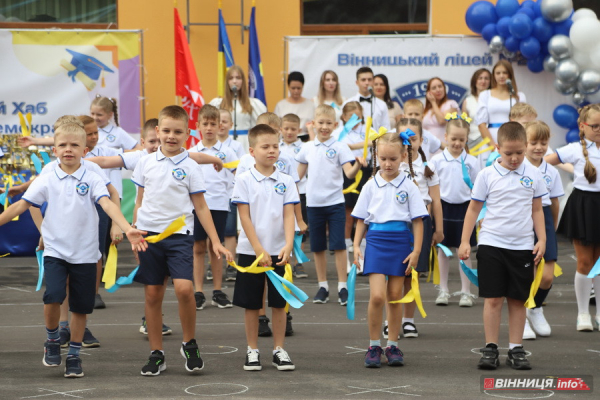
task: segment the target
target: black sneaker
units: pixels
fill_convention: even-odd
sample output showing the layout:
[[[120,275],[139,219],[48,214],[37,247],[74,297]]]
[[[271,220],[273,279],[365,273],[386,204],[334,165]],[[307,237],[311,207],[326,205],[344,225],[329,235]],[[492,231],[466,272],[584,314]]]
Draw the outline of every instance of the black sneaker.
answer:
[[[485,348],[481,348],[480,351],[483,354],[478,364],[478,368],[482,369],[491,370],[495,370],[499,365],[499,354],[498,350],[497,345],[493,344],[488,344]]]
[[[225,280],[228,281],[236,281],[237,274],[237,270],[235,268],[228,265],[226,268],[226,276]]]
[[[182,356],[186,359],[185,369],[189,372],[194,372],[201,371],[204,367],[204,363],[200,355],[198,346],[195,339],[191,339],[186,345],[182,345],[180,352]]]
[[[94,309],[102,309],[106,308],[106,305],[101,297],[101,295],[100,294],[96,294],[95,297]]]
[[[295,366],[292,362],[287,352],[280,347],[276,346],[276,351],[273,356],[273,364],[277,369],[281,371],[285,371],[294,370]]]
[[[246,360],[243,368],[247,371],[258,371],[262,370],[262,366],[260,362],[260,355],[258,352],[252,351],[249,346],[247,352],[246,356]]]
[[[346,288],[342,288],[338,293],[338,300],[341,306],[346,306],[348,301],[348,291]]]
[[[213,291],[212,301],[211,303],[212,305],[222,309],[225,308],[232,308],[232,304],[225,293],[219,290],[220,291]]]
[[[288,311],[287,315],[286,324],[285,336],[292,336],[294,333],[292,326],[292,317],[290,313]]]
[[[209,264],[206,271],[206,277],[207,281],[211,281],[213,280],[213,276],[212,272],[211,265]]]
[[[47,340],[44,344],[44,350],[43,365],[50,367],[56,367],[61,365],[60,340]]]
[[[264,315],[259,317],[258,337],[268,337],[272,336],[272,332],[269,326],[269,322],[270,322],[269,318]]]
[[[90,330],[86,327],[84,333],[83,341],[82,343],[82,347],[89,348],[99,347],[101,345],[100,344],[99,340],[94,337]]]
[[[65,348],[69,346],[70,338],[70,331],[69,327],[62,327],[59,329],[60,343],[61,348]]]
[[[145,335],[148,335],[147,328],[147,324],[145,318],[146,317],[142,317],[142,323],[139,329],[139,332]],[[162,335],[164,336],[169,335],[172,333],[172,329],[168,326],[163,323],[162,328]]]
[[[141,370],[141,375],[148,376],[157,376],[161,372],[166,370],[166,366],[164,354],[158,350],[154,350],[151,354],[147,363]]]
[[[508,351],[508,357],[505,363],[512,368],[518,370],[530,370],[531,366],[528,360],[527,360],[525,351],[522,346],[518,346]]]
[[[296,278],[307,278],[308,276],[308,274],[306,273],[304,268],[302,264],[300,262],[293,267],[293,276]]]
[[[66,359],[66,365],[65,370],[64,377],[69,378],[79,378],[84,376],[82,368],[82,363],[80,357],[73,355],[69,355]]]
[[[384,339],[388,339],[388,335],[389,331],[388,327],[388,323],[389,322],[385,321],[382,330],[382,335]]]
[[[418,332],[416,326],[412,323],[410,322],[406,322],[402,324],[403,336],[406,338],[417,338],[418,336]]]
[[[324,287],[320,287],[318,291],[313,300],[313,304],[314,303],[324,304],[328,302],[329,298],[329,293]]]
[[[202,310],[204,307],[206,300],[206,299],[203,293],[201,292],[195,292],[194,294],[196,305],[196,310]]]

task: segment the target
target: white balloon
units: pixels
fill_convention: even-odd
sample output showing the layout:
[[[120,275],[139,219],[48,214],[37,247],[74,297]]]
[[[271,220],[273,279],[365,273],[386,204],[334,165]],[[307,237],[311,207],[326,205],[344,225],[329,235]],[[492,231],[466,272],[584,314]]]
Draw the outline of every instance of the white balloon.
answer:
[[[591,103],[600,103],[600,91],[597,92],[593,94],[587,95],[586,96],[586,100]]]
[[[598,45],[589,53],[590,59],[596,69],[600,70],[600,45]]]
[[[575,49],[574,49],[572,58],[576,61],[580,68],[581,69],[589,69],[594,68],[594,64],[591,59],[590,57],[590,53],[585,52]]]
[[[574,22],[581,19],[591,18],[593,19],[597,19],[596,13],[592,10],[587,8],[581,8],[577,10],[576,10],[572,16],[572,21]]]
[[[570,30],[569,36],[574,47],[581,51],[590,52],[594,47],[598,45],[598,41],[600,38],[600,20],[589,18],[585,18],[574,22]]]

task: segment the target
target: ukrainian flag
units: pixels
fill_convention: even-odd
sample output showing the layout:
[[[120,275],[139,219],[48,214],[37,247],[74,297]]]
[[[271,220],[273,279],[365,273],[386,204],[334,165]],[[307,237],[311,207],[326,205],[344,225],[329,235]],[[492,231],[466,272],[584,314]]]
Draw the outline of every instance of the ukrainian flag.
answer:
[[[222,14],[221,8],[219,8],[219,28],[218,51],[218,96],[222,97],[224,96],[225,80],[225,76],[228,68],[235,64],[234,63],[233,54],[228,37],[224,20]]]
[[[259,99],[266,105],[266,99],[262,65],[255,20],[255,7],[253,1],[250,21],[249,34],[250,41],[249,46],[249,72],[248,76],[249,92],[249,96]]]

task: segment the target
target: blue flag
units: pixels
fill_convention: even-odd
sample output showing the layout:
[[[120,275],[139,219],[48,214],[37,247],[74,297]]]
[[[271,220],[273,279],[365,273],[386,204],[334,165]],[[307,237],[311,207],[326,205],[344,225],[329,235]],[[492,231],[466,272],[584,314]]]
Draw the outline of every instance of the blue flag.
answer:
[[[260,100],[266,105],[266,98],[262,66],[255,19],[255,7],[252,7],[249,29],[249,65],[248,74],[249,96]]]
[[[225,80],[226,71],[234,64],[233,54],[227,33],[225,22],[223,18],[221,9],[219,7],[219,26],[218,49],[218,79],[217,88],[219,96],[224,96]]]

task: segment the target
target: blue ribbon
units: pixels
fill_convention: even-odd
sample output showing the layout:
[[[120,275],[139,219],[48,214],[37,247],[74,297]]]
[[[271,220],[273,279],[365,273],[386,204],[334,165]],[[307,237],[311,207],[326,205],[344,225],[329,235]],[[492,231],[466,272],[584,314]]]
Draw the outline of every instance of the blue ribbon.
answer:
[[[333,109],[337,109],[339,110],[340,108],[338,104],[334,102],[331,102],[331,107],[335,108]]]
[[[357,269],[356,265],[353,263],[348,276],[347,285],[348,294],[347,309],[347,318],[350,320],[354,320],[355,316],[355,288]]]
[[[10,187],[11,186],[7,184],[5,187],[5,192],[1,194],[0,195],[0,205],[4,205],[6,198]]]
[[[39,271],[38,280],[36,288],[36,292],[40,290],[42,285],[44,273],[44,267],[43,256],[44,250],[36,250],[36,256],[38,264]]]
[[[480,212],[476,221],[477,222],[478,222],[483,219],[484,219],[487,211],[487,207],[485,201],[483,205],[483,206]]]
[[[489,156],[486,162],[486,167],[491,166],[496,159],[500,157],[500,155],[497,151],[493,151]]]
[[[32,153],[30,157],[33,163],[37,174],[40,174],[42,169],[42,163],[38,156],[34,153]]]
[[[451,258],[453,255],[452,251],[446,246],[440,243],[439,242],[436,246],[441,249],[444,253],[446,257]]]
[[[338,137],[338,141],[342,141],[346,136],[356,125],[360,120],[360,118],[355,114],[353,114],[348,121],[348,122],[345,123],[343,128]]]
[[[405,128],[407,129],[399,134],[400,139],[402,139],[403,143],[403,144],[407,146],[411,144],[410,141],[410,137],[414,136],[416,135],[414,131],[413,131],[409,128]]]
[[[461,268],[470,281],[470,282],[476,286],[480,286],[478,284],[478,272],[476,269],[472,269],[467,266],[462,259],[461,261],[460,259],[460,264]]]
[[[269,270],[265,272],[273,284],[275,288],[279,293],[286,301],[290,306],[297,309],[303,307],[303,302],[308,299],[308,295],[296,286],[277,274],[273,270]],[[284,284],[289,290],[290,288],[291,293],[287,292],[283,286]],[[296,297],[292,296],[295,295]]]
[[[41,157],[42,155],[42,159],[45,165],[51,162],[50,158],[47,152],[40,152]]]
[[[295,234],[293,246],[293,252],[295,257],[300,264],[305,263],[310,261],[310,259],[306,256],[301,247],[303,234],[296,232]]]
[[[587,276],[589,278],[593,278],[599,275],[600,275],[600,258],[599,258],[593,267],[590,272]],[[600,288],[594,288],[596,292],[600,291]]]
[[[473,184],[469,175],[468,170],[465,163],[465,158],[461,158],[462,172],[463,176],[463,180],[470,189],[474,188],[473,187]]]
[[[116,292],[121,286],[132,284],[135,276],[139,269],[139,265],[127,276],[119,277],[116,281],[114,285],[107,289],[106,288],[107,292],[112,293]]]

